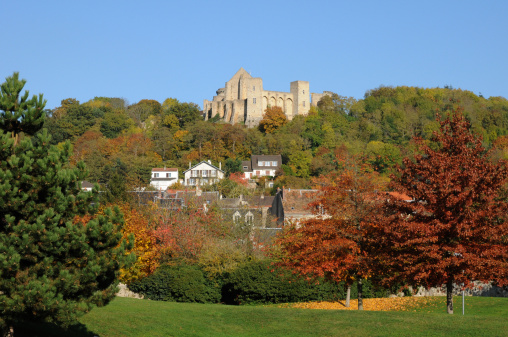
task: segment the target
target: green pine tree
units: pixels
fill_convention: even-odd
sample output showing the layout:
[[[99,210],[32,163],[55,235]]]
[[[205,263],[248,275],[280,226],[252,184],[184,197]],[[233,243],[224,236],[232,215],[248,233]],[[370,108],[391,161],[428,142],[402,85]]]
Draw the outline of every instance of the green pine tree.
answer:
[[[7,335],[14,325],[26,320],[48,321],[63,325],[74,322],[79,315],[87,312],[94,307],[107,304],[115,295],[119,269],[131,263],[132,257],[124,253],[129,243],[122,240],[121,230],[122,216],[118,210],[108,211],[104,215],[84,223],[75,223],[75,217],[94,213],[98,191],[84,192],[79,188],[86,175],[85,164],[79,163],[76,168],[69,168],[70,143],[66,143],[61,150],[50,144],[50,137],[45,129],[41,130],[44,120],[44,101],[42,95],[28,99],[28,92],[20,95],[25,83],[15,73],[1,85],[0,100],[0,329]]]

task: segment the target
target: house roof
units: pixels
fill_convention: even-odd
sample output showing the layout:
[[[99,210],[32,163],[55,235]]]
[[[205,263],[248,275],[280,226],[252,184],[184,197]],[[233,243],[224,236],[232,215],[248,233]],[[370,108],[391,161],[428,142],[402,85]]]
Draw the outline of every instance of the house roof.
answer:
[[[177,172],[178,170],[178,168],[152,168],[152,172]]]
[[[248,172],[252,171],[251,161],[250,160],[248,161],[242,161],[242,169],[244,172]],[[246,167],[248,168],[245,168]]]
[[[311,215],[312,213],[308,206],[310,202],[316,201],[318,190],[300,189],[283,189],[282,200],[285,215],[291,216],[292,213],[304,215],[305,214]]]
[[[195,165],[183,172],[184,174],[189,171],[198,166],[202,164],[205,164],[219,171],[224,172],[224,171],[215,166],[211,164],[207,161],[203,161]]]
[[[248,205],[252,207],[271,207],[274,199],[276,197],[272,196],[245,196],[244,198]]]
[[[81,188],[93,188],[94,186],[93,184],[87,181],[82,181],[81,184]]]
[[[242,169],[244,165],[245,166],[249,166],[248,167],[247,171],[244,168],[244,172],[249,172],[258,169],[264,170],[269,169],[277,169],[281,167],[282,163],[282,158],[280,154],[276,155],[252,155],[250,161],[242,161]],[[260,166],[257,164],[261,161],[266,162],[270,162],[270,164],[275,161],[277,162],[277,166]]]

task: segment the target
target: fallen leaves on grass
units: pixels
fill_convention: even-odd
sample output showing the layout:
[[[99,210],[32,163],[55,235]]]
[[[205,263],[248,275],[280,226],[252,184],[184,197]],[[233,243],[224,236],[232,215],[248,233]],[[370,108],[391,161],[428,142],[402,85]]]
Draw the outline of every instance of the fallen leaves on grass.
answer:
[[[394,297],[392,298],[373,298],[363,299],[363,309],[373,311],[414,311],[421,309],[429,308],[438,305],[442,300],[438,297]],[[295,303],[289,303],[281,305],[281,307],[290,308],[315,309],[342,310],[358,310],[358,300],[350,300],[350,307],[345,307],[345,301],[329,302],[317,302]]]

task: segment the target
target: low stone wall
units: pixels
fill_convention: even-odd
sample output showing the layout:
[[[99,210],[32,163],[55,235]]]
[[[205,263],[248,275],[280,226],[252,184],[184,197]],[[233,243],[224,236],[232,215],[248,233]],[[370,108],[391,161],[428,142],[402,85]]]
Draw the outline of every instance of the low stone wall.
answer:
[[[473,288],[465,288],[465,295],[470,296],[498,297],[508,297],[508,287],[502,288],[494,285],[493,286],[491,282],[487,283],[483,283],[475,280]],[[420,287],[414,296],[446,296],[446,286],[427,289]],[[462,287],[454,284],[453,295],[462,295]]]
[[[144,298],[143,295],[138,294],[133,292],[128,289],[127,285],[121,283],[117,286],[119,287],[119,291],[116,295],[116,296],[121,297],[126,297],[131,298],[142,299]]]

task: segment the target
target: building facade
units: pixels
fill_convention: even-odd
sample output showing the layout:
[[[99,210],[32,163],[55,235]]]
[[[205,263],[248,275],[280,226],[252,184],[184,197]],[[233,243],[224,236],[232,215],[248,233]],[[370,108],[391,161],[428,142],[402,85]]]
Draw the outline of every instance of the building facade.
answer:
[[[167,168],[153,168],[151,174],[150,185],[159,190],[163,191],[167,190],[169,186],[173,185],[174,183],[178,182],[178,168]]]
[[[291,120],[297,115],[307,115],[312,104],[316,105],[319,100],[326,92],[322,94],[309,93],[309,82],[305,81],[295,81],[290,83],[290,92],[266,91],[263,87],[263,80],[260,78],[255,78],[242,68],[240,69],[229,81],[225,83],[225,87],[217,90],[215,95],[211,101],[205,99],[203,105],[203,112],[205,120],[217,116],[226,122],[232,124],[243,123],[249,127],[254,127],[258,126],[268,106],[274,107],[275,106],[281,107],[287,118]]]
[[[242,167],[244,174],[244,178],[248,179],[252,179],[255,177],[260,178],[258,177],[269,176],[274,177],[277,170],[281,169],[282,160],[281,155],[252,155],[251,160],[247,161],[242,161]]]
[[[192,167],[190,166],[188,170],[184,171],[184,186],[198,186],[212,184],[224,178],[224,171],[219,167],[212,165],[210,161],[203,161],[198,164]]]

